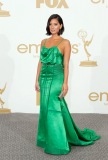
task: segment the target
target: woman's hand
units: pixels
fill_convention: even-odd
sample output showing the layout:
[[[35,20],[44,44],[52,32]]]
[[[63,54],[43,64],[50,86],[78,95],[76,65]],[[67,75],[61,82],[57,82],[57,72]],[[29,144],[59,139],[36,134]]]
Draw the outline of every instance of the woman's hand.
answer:
[[[35,91],[41,92],[40,91],[40,89],[39,84],[36,80],[35,87]]]
[[[64,94],[64,96],[67,94],[68,90],[68,84],[67,83],[63,83],[62,90]]]

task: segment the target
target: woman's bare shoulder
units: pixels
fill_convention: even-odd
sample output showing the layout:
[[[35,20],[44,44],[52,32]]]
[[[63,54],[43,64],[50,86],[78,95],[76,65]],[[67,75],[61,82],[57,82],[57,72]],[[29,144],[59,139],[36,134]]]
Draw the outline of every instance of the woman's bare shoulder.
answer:
[[[70,40],[64,38],[63,42],[66,43],[70,43]]]
[[[46,39],[47,38],[43,39],[42,38],[41,43],[44,43]]]
[[[46,40],[46,39],[47,38],[41,40],[41,46],[44,45],[44,44]]]
[[[70,45],[70,40],[64,38],[63,43],[64,47],[66,45]]]

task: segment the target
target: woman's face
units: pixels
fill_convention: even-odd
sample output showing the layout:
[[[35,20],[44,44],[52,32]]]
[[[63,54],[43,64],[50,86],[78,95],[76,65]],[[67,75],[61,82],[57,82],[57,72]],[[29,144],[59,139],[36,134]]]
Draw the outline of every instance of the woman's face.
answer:
[[[49,29],[52,35],[53,34],[57,34],[62,27],[62,23],[60,26],[60,24],[56,18],[55,18],[51,20],[49,24]]]

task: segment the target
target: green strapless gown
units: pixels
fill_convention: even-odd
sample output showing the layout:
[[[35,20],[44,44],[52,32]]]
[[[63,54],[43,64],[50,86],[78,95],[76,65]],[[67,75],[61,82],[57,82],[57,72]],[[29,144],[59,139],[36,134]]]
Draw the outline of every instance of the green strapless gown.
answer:
[[[36,145],[43,148],[45,153],[62,155],[60,154],[68,154],[71,150],[71,145],[78,145],[83,146],[93,144],[95,140],[100,139],[101,135],[97,135],[95,131],[87,128],[84,128],[84,130],[80,130],[76,125],[71,116],[70,112],[69,112],[67,104],[64,98],[60,99],[58,97],[61,91],[63,82],[64,80],[64,73],[63,60],[64,56],[63,55],[59,50],[57,46],[55,46],[48,48],[44,46],[42,46],[40,53],[40,60],[42,63],[42,65],[39,78],[40,92],[40,112],[38,122],[38,129],[36,137]]]

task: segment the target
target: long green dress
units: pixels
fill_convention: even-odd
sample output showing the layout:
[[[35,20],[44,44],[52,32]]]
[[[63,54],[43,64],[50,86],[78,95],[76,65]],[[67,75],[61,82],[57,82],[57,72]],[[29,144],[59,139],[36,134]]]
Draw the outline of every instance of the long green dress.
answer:
[[[60,154],[68,154],[71,150],[71,145],[85,146],[86,145],[94,144],[94,141],[101,138],[101,136],[97,135],[95,131],[87,128],[84,128],[84,130],[81,130],[78,128],[73,120],[68,108],[67,104],[64,98],[60,99],[58,97],[62,89],[62,85],[64,80],[64,72],[63,61],[64,57],[62,53],[59,51],[58,46],[61,42],[61,40],[57,45],[49,48],[45,47],[45,42],[44,44],[41,48],[40,55],[40,60],[42,64],[39,79],[38,78],[40,89],[40,112],[38,122],[38,129],[36,137],[36,145],[43,148],[45,153],[62,155]]]

